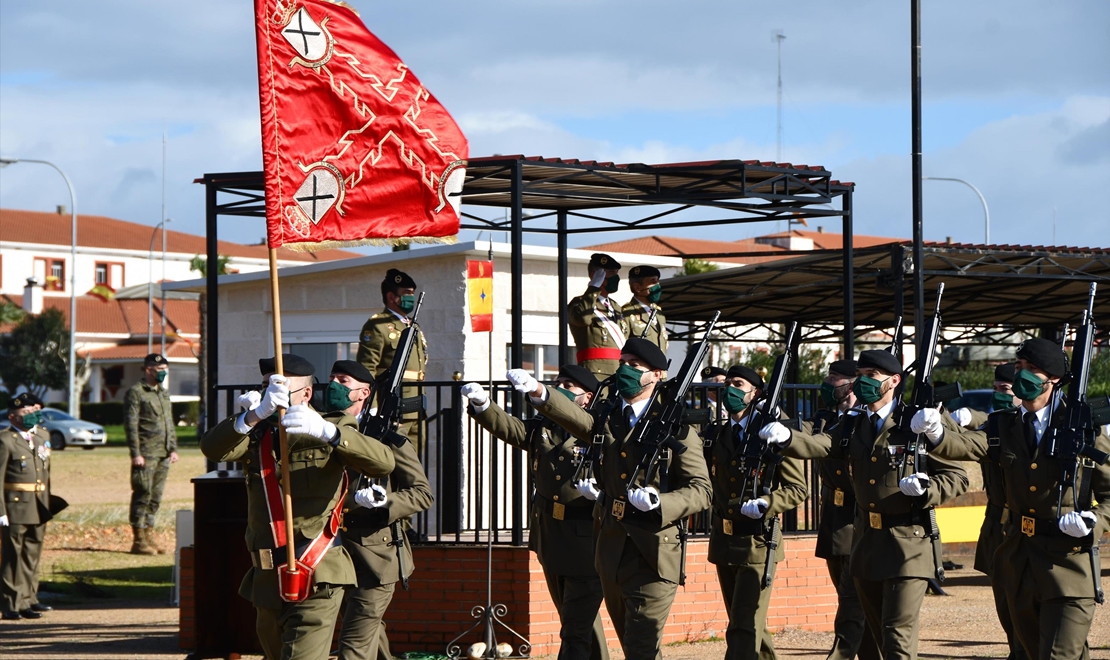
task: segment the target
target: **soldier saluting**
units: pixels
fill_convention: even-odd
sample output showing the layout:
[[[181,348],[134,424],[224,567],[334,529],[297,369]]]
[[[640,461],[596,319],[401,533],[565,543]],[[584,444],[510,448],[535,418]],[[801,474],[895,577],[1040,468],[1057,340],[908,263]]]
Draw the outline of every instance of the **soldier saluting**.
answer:
[[[574,477],[579,456],[577,439],[566,434],[557,424],[540,414],[523,422],[496,405],[479,383],[468,383],[462,387],[462,394],[470,400],[469,413],[493,436],[528,453],[535,490],[529,544],[541,563],[550,593],[561,620],[559,660],[607,660],[609,656],[599,611],[603,596],[600,580],[594,565],[593,510],[595,501],[584,496],[574,487]],[[587,369],[576,365],[562,365],[558,375],[555,391],[585,409],[597,395],[598,381]]]
[[[722,403],[730,415],[728,420],[716,423],[707,430],[713,487],[713,517],[708,556],[708,560],[715,565],[729,619],[726,635],[727,648],[725,658],[729,660],[777,658],[766,622],[771,593],[771,583],[764,581],[769,561],[774,564],[786,558],[781,531],[777,525],[769,530],[767,521],[785,511],[795,508],[809,497],[801,462],[795,459],[784,459],[776,470],[769,493],[758,498],[740,492],[744,474],[742,442],[751,418],[752,403],[763,395],[764,382],[757,372],[747,366],[735,365],[727,371]]]
[[[577,348],[576,362],[597,376],[606,377],[616,373],[620,361],[621,349],[630,333],[627,321],[623,316],[619,305],[609,297],[618,290],[621,264],[607,254],[595,253],[591,257],[588,267],[590,282],[585,293],[571,300],[568,306],[570,330]]]
[[[638,265],[629,270],[629,287],[633,295],[632,299],[622,307],[621,312],[629,325],[630,336],[643,337],[656,344],[665,355],[668,348],[668,339],[666,327],[666,319],[658,303],[661,296],[660,272],[657,268],[647,265]],[[647,325],[654,310],[655,316],[649,328]]]
[[[283,373],[276,373],[276,359],[259,359],[260,372],[269,384],[257,404],[244,397],[251,409],[226,419],[201,439],[201,450],[212,462],[234,461],[243,462],[248,496],[246,543],[253,565],[244,578],[238,593],[256,606],[256,631],[266,657],[290,660],[324,660],[328,655],[345,587],[354,587],[357,581],[351,558],[338,538],[348,466],[367,475],[384,476],[395,470],[394,454],[381,442],[358,433],[357,419],[338,410],[321,416],[307,404],[312,398],[314,367],[301,356],[283,354]],[[285,468],[290,470],[295,539],[285,539],[284,504],[278,476]],[[290,546],[296,554],[301,570],[309,573],[303,591],[292,590],[282,577]],[[280,465],[278,431],[275,426],[279,408],[288,408],[282,422],[288,434],[290,466]]]
[[[7,411],[10,427],[0,431],[0,541],[0,602],[3,619],[40,618],[51,608],[38,602],[36,577],[47,523],[52,516],[50,509],[50,456],[49,435],[40,425],[42,417],[36,408],[37,398],[27,392],[11,398]]]
[[[934,446],[931,453],[956,460],[989,461],[1000,466],[1007,511],[1003,516],[1004,539],[993,557],[994,569],[992,580],[1002,582],[1014,631],[1029,658],[1079,658],[1085,655],[1085,642],[1094,617],[1099,577],[1093,557],[1100,537],[1110,528],[1110,464],[1084,463],[1078,481],[1081,493],[1073,493],[1073,483],[1060,484],[1065,461],[1076,461],[1060,452],[1053,453],[1044,441],[1063,423],[1070,404],[1060,397],[1060,382],[1068,372],[1067,357],[1058,344],[1039,337],[1025,341],[1017,348],[1013,392],[1022,403],[1016,408],[992,412],[983,430],[960,432],[938,412],[923,410],[915,415],[911,427],[924,434]],[[1094,440],[1096,450],[1110,452],[1110,439],[1100,432]],[[1090,507],[1090,498],[1098,503],[1096,507],[1076,509],[1075,502]]]
[[[540,412],[585,443],[601,442],[601,458],[593,479],[584,479],[575,486],[585,497],[597,499],[596,547],[595,564],[600,577],[606,606],[626,656],[631,660],[659,658],[663,631],[683,570],[685,518],[710,506],[711,486],[702,450],[702,442],[693,429],[683,424],[675,437],[676,447],[666,449],[667,459],[648,469],[648,476],[641,481],[645,459],[656,453],[653,447],[636,433],[638,424],[647,416],[666,376],[667,360],[658,347],[644,339],[631,338],[622,346],[615,384],[620,399],[589,414],[562,394],[541,385],[524,370],[510,370],[507,376],[517,390],[525,393]]]
[[[847,460],[857,507],[850,568],[870,629],[876,632],[883,658],[916,658],[920,607],[936,568],[927,509],[961,495],[969,487],[966,472],[956,464],[932,456],[912,474],[899,479],[899,459],[904,455],[908,433],[896,432],[894,395],[902,378],[902,366],[896,357],[885,350],[868,350],[860,353],[853,391],[863,407],[848,411],[834,429],[812,434],[792,430],[780,422],[771,422],[760,431],[760,436],[779,447],[784,456],[807,459],[837,458]]]
[[[416,303],[416,283],[408,274],[396,269],[389,269],[381,284],[381,294],[385,309],[369,318],[360,332],[357,360],[377,378],[382,376],[392,363],[403,330],[412,324],[418,335],[404,369],[403,380],[409,384],[424,381],[427,361],[427,342],[418,324],[414,324],[409,315],[414,311]],[[399,432],[408,436],[419,456],[422,449],[420,427],[421,411],[417,409],[404,412]],[[402,394],[406,401],[406,409],[422,407],[419,388],[413,385],[403,387]]]

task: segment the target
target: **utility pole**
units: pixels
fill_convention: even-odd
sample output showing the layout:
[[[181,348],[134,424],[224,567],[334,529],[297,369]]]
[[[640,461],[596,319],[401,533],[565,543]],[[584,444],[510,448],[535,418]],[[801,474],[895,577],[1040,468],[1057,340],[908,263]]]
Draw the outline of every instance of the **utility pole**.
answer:
[[[777,47],[777,97],[776,130],[776,163],[782,162],[782,143],[783,139],[782,122],[783,92],[781,56],[781,49],[782,41],[786,38],[782,29],[777,29],[773,31],[772,39]]]

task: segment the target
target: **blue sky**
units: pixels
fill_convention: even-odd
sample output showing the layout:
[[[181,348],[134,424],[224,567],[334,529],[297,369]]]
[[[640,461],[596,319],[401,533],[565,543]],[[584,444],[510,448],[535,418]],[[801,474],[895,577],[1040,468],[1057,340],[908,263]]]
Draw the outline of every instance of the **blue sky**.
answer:
[[[856,232],[896,236],[910,235],[909,3],[883,0],[830,3],[552,1],[444,3],[446,2],[353,1],[369,28],[394,48],[458,119],[471,141],[471,154],[520,153],[626,162],[657,162],[726,158],[771,160],[775,155],[775,29],[783,29],[784,160],[825,165],[840,179],[856,182]],[[61,165],[75,181],[81,210],[155,225],[161,211],[161,132],[168,134],[167,206],[176,228],[203,234],[203,191],[190,181],[206,172],[258,169],[261,165],[251,2],[206,0],[178,3],[57,1],[48,3],[0,2],[0,155],[49,159]],[[1045,244],[1051,242],[1053,211],[1057,215],[1056,243],[1110,246],[1110,207],[1096,195],[1110,184],[1110,3],[1099,0],[1059,2],[930,0],[923,5],[924,168],[926,175],[966,178],[981,189],[990,205],[995,242]],[[925,183],[925,232],[928,239],[982,240],[982,209],[972,192],[956,183]],[[0,170],[0,206],[48,210],[67,201],[63,185],[51,171],[22,164]],[[221,224],[221,237],[254,243],[264,232],[258,220],[230,219]],[[714,229],[711,237],[736,239],[777,229],[768,224]],[[698,236],[697,230],[667,232]]]

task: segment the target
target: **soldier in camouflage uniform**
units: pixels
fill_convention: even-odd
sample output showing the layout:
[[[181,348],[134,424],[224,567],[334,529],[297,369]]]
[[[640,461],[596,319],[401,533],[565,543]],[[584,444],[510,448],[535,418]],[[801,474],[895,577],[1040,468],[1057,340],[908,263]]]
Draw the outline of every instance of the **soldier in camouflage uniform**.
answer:
[[[381,292],[385,309],[369,318],[360,332],[357,360],[377,378],[381,378],[391,365],[402,331],[412,323],[408,315],[414,310],[416,283],[408,274],[396,269],[389,269],[381,284]],[[409,383],[418,383],[424,380],[427,361],[427,341],[417,322],[417,338],[405,369],[403,380]],[[422,410],[406,412],[403,416],[399,432],[408,436],[419,457],[423,449],[423,436],[421,429]],[[417,385],[402,387],[402,395],[406,400],[413,401],[422,393]]]
[[[583,496],[573,485],[579,454],[579,442],[541,414],[522,422],[494,404],[480,383],[468,383],[462,387],[462,394],[470,400],[469,413],[493,436],[528,453],[535,492],[532,509],[529,544],[541,563],[550,593],[561,620],[559,660],[607,660],[609,656],[599,611],[603,597],[601,585],[594,563],[593,513],[594,501]],[[598,381],[587,369],[576,365],[564,365],[559,372],[556,391],[586,408],[597,391]]]
[[[577,348],[577,363],[590,371],[601,380],[615,373],[619,365],[621,348],[630,334],[627,320],[623,317],[620,306],[609,297],[617,291],[620,279],[619,272],[621,265],[609,255],[598,253],[592,255],[588,267],[590,282],[585,293],[571,300],[568,306],[570,330]]]
[[[50,518],[50,457],[49,434],[39,424],[42,419],[35,405],[37,398],[25,392],[12,398],[7,411],[10,427],[0,431],[0,564],[0,603],[3,619],[40,618],[51,608],[38,602],[36,578],[47,522]]]
[[[336,509],[342,506],[347,467],[372,476],[386,476],[396,467],[393,453],[383,443],[357,432],[357,419],[341,411],[319,414],[311,408],[314,368],[301,356],[284,354],[282,374],[276,374],[274,358],[259,360],[260,371],[270,384],[259,400],[240,399],[240,404],[251,408],[224,420],[201,440],[201,450],[210,461],[243,463],[248,497],[246,544],[253,563],[240,585],[239,595],[251,601],[257,612],[256,631],[266,657],[276,660],[325,660],[328,656],[345,588],[356,586],[356,575],[351,558],[338,536],[324,540],[335,519]],[[268,506],[268,494],[281,503],[279,438],[275,426],[278,408],[289,408],[282,421],[288,435],[294,538],[280,545],[273,527],[284,527],[284,511]],[[326,548],[315,567],[306,597],[302,600],[284,600],[278,569],[286,564],[290,544],[301,561],[307,560],[312,542],[316,548]],[[274,473],[263,474],[261,467],[270,462]]]
[[[638,337],[642,336],[656,345],[666,354],[668,347],[668,340],[665,317],[658,302],[661,295],[660,272],[657,268],[646,265],[638,265],[629,270],[629,284],[633,297],[628,303],[623,306],[621,312],[628,323],[630,336]],[[644,330],[653,310],[657,313],[645,335]]]
[[[168,374],[168,362],[161,354],[150,354],[144,360],[143,379],[130,388],[125,397],[125,427],[131,459],[131,478],[132,494],[130,508],[130,521],[134,538],[130,553],[135,554],[160,554],[165,552],[154,543],[153,529],[171,463],[178,462],[176,431],[169,394],[164,384]]]

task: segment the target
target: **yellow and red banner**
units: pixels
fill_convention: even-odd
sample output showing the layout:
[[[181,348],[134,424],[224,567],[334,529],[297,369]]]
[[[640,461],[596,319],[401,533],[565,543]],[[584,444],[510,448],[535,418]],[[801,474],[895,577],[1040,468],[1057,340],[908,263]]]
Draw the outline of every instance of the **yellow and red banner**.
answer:
[[[493,305],[493,261],[467,260],[467,278],[468,298],[472,332],[492,332]]]
[[[87,295],[98,298],[104,302],[108,302],[115,298],[116,290],[105,284],[96,284],[93,288],[88,291]]]
[[[393,51],[365,27],[354,10],[342,2],[330,0],[255,0],[256,28],[268,246],[307,250],[368,243],[451,242],[460,228],[460,203],[469,143],[452,117]]]

